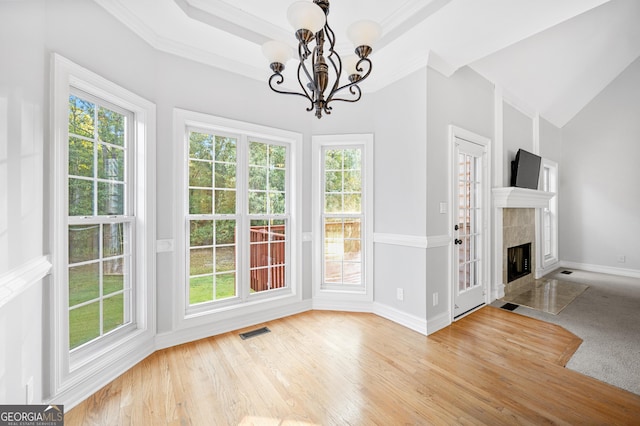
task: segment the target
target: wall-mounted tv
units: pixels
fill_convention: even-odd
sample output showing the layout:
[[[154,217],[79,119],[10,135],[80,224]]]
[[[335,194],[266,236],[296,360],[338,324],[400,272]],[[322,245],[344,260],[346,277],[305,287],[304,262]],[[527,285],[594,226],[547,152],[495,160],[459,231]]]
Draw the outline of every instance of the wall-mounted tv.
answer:
[[[514,160],[511,163],[511,186],[533,189],[538,189],[538,184],[541,161],[541,157],[519,148]]]

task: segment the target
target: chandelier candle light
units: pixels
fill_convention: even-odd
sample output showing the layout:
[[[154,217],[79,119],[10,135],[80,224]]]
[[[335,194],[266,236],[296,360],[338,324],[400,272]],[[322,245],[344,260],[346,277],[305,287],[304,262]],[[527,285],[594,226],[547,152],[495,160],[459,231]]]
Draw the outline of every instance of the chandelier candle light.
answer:
[[[335,35],[327,20],[329,12],[329,0],[313,0],[313,3],[309,1],[299,1],[292,3],[287,12],[288,20],[296,31],[299,61],[297,74],[301,92],[295,92],[278,89],[278,85],[282,84],[284,80],[282,73],[286,62],[292,57],[292,49],[285,43],[273,40],[265,43],[262,48],[264,54],[270,62],[270,67],[274,74],[269,79],[269,87],[277,93],[301,96],[309,100],[311,104],[307,111],[315,110],[315,115],[321,119],[323,112],[330,115],[332,107],[328,105],[333,101],[357,102],[362,94],[358,84],[370,75],[373,65],[368,57],[372,51],[372,44],[381,36],[381,26],[371,21],[359,21],[352,24],[346,32],[355,47],[355,55],[350,55],[342,59],[335,50]],[[348,88],[349,98],[336,97],[337,93]],[[340,82],[343,71],[348,80],[340,87]],[[325,58],[325,41],[329,42],[327,48],[328,53]],[[336,79],[331,85],[329,81],[331,77]],[[324,94],[330,86],[329,93]],[[310,44],[315,41],[313,48]]]

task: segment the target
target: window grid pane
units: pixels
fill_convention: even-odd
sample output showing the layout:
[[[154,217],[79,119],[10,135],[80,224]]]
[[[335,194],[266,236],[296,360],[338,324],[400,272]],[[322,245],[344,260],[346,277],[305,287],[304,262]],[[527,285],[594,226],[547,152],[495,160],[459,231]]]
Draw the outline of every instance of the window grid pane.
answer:
[[[231,298],[237,296],[236,277],[237,264],[236,257],[236,219],[225,219],[221,220],[189,220],[190,235],[189,256],[189,305]]]
[[[287,237],[288,219],[269,219],[267,220],[252,220],[250,227],[250,293],[256,293],[274,289],[283,288],[288,286],[286,278],[288,241]]]

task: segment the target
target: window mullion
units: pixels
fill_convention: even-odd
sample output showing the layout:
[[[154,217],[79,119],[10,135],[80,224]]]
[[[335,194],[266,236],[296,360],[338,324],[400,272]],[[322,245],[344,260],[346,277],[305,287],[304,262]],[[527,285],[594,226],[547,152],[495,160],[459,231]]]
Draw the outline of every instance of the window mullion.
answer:
[[[93,188],[93,215],[96,216],[98,215],[98,189],[99,191],[98,178],[99,174],[98,167],[98,139],[98,111],[99,107],[98,104],[95,104],[93,121],[94,130],[93,141],[93,183],[92,181]]]
[[[99,275],[99,318],[99,326],[100,336],[104,335],[104,271],[104,226],[100,224],[99,231],[99,249],[98,247],[99,257],[98,267]]]
[[[250,284],[250,275],[249,271],[250,265],[250,223],[248,202],[249,194],[249,185],[248,181],[249,173],[249,139],[247,135],[243,134],[239,139],[236,158],[237,162],[236,183],[236,188],[238,196],[236,198],[236,212],[239,216],[237,226],[239,236],[236,240],[236,249],[241,253],[237,257],[236,274],[238,296],[243,303],[248,299]]]

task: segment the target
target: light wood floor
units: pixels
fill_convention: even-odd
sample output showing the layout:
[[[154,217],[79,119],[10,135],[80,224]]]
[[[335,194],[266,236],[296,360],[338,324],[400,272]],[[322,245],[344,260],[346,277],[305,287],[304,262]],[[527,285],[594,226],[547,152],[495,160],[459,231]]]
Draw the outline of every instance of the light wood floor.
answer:
[[[528,424],[640,424],[640,397],[562,367],[580,344],[580,339],[560,327],[496,308],[486,307],[428,337],[371,314],[313,311],[267,323],[271,333],[243,340],[234,332],[156,352],[66,414],[65,425],[163,425],[273,425]]]

